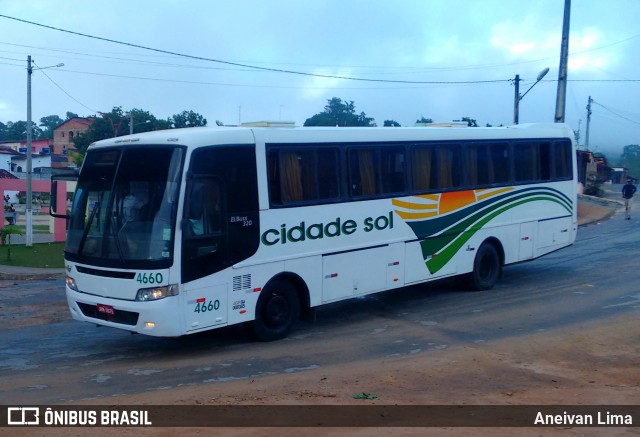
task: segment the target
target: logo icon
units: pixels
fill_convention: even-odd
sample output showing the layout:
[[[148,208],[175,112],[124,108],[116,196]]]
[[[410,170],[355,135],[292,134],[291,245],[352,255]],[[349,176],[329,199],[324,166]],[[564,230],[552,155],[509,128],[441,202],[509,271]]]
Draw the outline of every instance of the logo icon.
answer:
[[[7,425],[39,425],[39,407],[7,407]]]

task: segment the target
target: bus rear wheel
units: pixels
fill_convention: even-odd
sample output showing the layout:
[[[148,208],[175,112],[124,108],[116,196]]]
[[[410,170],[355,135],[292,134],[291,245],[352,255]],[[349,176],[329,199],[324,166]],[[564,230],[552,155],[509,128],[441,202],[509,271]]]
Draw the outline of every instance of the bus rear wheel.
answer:
[[[300,301],[295,287],[289,282],[280,280],[276,280],[266,286],[259,297],[256,308],[255,320],[251,322],[251,327],[257,338],[263,341],[272,341],[281,339],[286,337],[295,324],[299,317],[300,311]]]
[[[474,261],[473,271],[466,276],[466,285],[474,291],[481,291],[493,288],[500,274],[501,266],[499,254],[495,246],[489,243],[483,243],[477,251]]]

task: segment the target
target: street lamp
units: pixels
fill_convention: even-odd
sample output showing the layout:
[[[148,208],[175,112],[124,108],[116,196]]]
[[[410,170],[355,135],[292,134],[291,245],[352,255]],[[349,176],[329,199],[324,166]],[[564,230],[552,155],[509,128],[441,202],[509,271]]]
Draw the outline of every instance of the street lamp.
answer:
[[[28,75],[27,82],[27,163],[26,196],[26,206],[25,210],[26,214],[26,236],[25,243],[27,247],[31,247],[33,243],[32,210],[32,125],[31,102],[31,77],[33,70],[31,57],[29,54],[27,61],[27,71]],[[54,68],[64,66],[63,62],[54,66],[42,67],[37,67],[36,70],[41,70],[47,68]]]
[[[514,124],[519,124],[519,103],[530,90],[539,82],[544,78],[549,71],[549,67],[544,69],[538,75],[535,83],[531,85],[531,86],[524,94],[520,95],[519,90],[519,86],[520,78],[517,74],[514,81],[515,83],[514,111]]]
[[[136,126],[151,123],[151,120],[147,120],[142,122],[136,123],[134,125],[134,118],[133,114],[130,113],[129,116],[130,120],[129,125],[129,134],[132,135],[133,135],[134,131],[134,126]]]

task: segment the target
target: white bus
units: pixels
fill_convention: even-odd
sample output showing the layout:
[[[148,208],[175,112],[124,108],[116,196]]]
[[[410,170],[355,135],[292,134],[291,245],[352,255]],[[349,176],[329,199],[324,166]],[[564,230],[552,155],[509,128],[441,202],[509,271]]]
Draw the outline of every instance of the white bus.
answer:
[[[154,336],[178,336],[240,323],[249,323],[260,340],[284,338],[298,319],[323,304],[451,276],[462,275],[472,290],[492,289],[504,265],[530,260],[574,243],[577,231],[576,164],[573,131],[562,123],[492,128],[275,128],[219,127],[159,131],[98,141],[90,146],[78,176],[65,247],[66,294],[73,319]]]

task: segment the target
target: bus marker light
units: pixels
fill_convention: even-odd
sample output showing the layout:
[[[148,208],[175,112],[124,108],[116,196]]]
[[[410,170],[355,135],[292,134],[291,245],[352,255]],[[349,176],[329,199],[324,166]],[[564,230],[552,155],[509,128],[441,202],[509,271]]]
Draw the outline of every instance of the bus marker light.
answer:
[[[246,312],[246,310],[242,310],[238,313],[243,314],[247,313]]]
[[[206,298],[200,298],[196,300],[196,303],[202,303],[206,302]]]
[[[146,322],[145,324],[145,328],[149,329],[153,329],[155,327],[155,323],[153,322]]]
[[[255,288],[254,287],[253,292],[260,292],[261,290],[261,288],[257,287],[259,288]]]

